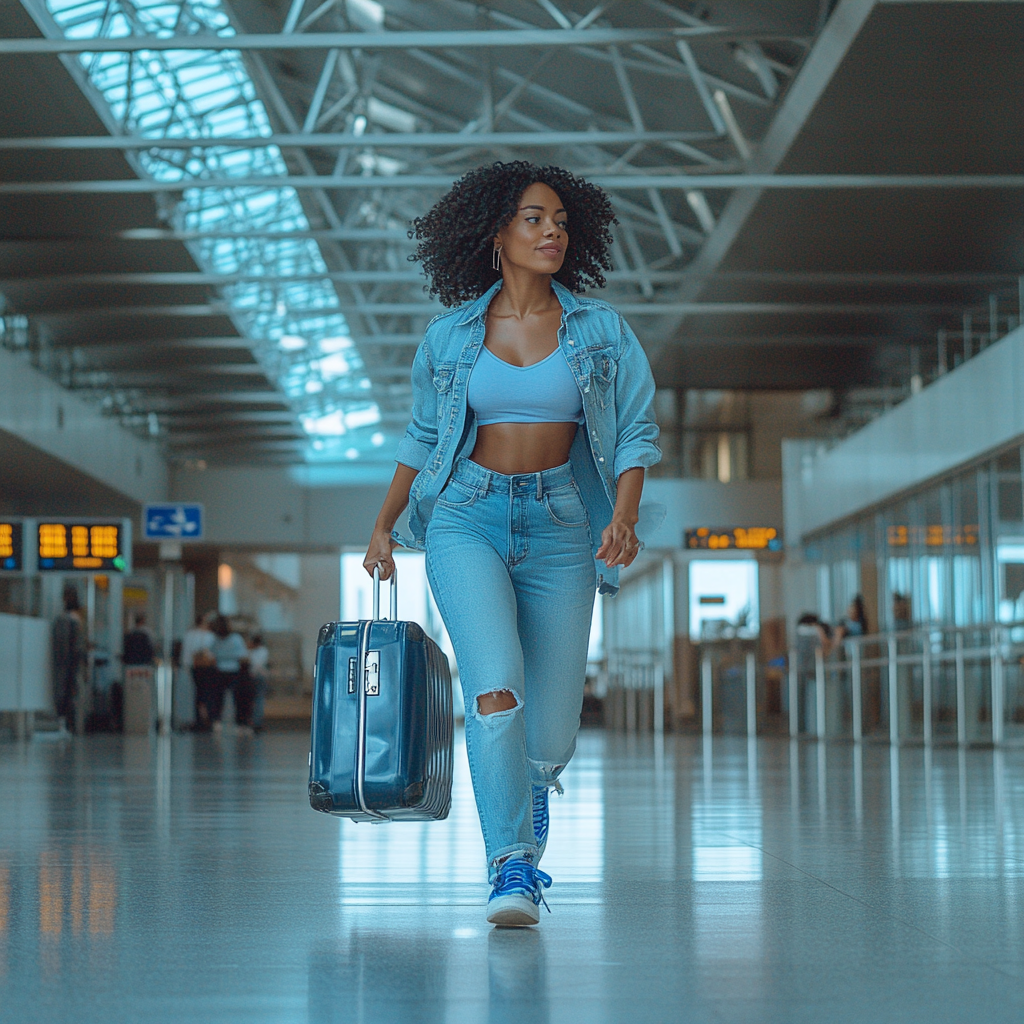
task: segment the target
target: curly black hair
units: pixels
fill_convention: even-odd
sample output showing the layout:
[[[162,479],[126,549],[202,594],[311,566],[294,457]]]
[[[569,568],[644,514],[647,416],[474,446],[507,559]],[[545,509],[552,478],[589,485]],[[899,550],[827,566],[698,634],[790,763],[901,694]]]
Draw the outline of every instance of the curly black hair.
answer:
[[[492,267],[493,239],[498,230],[512,222],[525,189],[536,183],[546,184],[557,193],[567,212],[569,242],[563,263],[553,278],[575,293],[590,287],[602,288],[606,282],[602,272],[612,269],[607,250],[613,241],[609,228],[616,221],[609,199],[602,189],[555,166],[541,167],[523,160],[480,167],[465,174],[425,216],[415,219],[409,237],[419,241],[410,261],[420,261],[431,282],[428,294],[450,307],[478,298],[501,277]]]

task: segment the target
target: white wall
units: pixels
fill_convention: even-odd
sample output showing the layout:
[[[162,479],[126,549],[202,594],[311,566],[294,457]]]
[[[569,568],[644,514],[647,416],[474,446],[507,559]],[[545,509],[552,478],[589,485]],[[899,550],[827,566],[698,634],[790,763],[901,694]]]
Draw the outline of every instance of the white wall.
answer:
[[[168,485],[168,469],[159,447],[154,443],[138,438],[109,417],[102,415],[98,406],[63,388],[15,354],[0,349],[0,428],[78,469],[106,485],[139,502],[166,500]]]
[[[366,544],[387,489],[382,485],[317,487],[300,485],[286,468],[229,468],[174,472],[171,485],[173,500],[203,502],[206,514],[206,543],[243,547],[252,546],[290,550],[335,549]],[[714,481],[651,479],[645,484],[644,503],[660,503],[666,507],[665,520],[656,531],[640,531],[648,547],[678,548],[682,543],[683,530],[699,526],[782,526],[781,484],[776,481],[752,481],[723,484]]]
[[[995,344],[828,451],[806,441],[783,442],[783,468],[787,542],[794,545],[799,538],[950,471],[1024,435],[1024,328],[1017,329]]]
[[[173,500],[202,502],[205,506],[207,543],[244,547],[251,546],[298,551],[316,549],[340,550],[342,546],[368,544],[373,524],[386,492],[385,485],[364,485],[320,487],[302,485],[286,467],[248,468],[213,468],[202,471],[175,470],[172,476],[171,488]]]
[[[782,526],[782,498],[781,483],[777,481],[740,481],[724,484],[714,481],[683,479],[651,479],[645,482],[641,518],[638,531],[648,548],[677,548],[683,546],[683,531],[703,526],[718,527]],[[665,519],[657,530],[645,531],[643,509],[650,502],[666,506]]]

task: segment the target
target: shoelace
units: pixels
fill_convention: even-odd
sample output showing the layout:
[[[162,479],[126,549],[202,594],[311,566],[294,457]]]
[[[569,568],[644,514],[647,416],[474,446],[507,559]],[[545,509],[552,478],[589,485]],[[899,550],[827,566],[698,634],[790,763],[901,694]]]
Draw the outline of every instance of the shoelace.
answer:
[[[533,823],[536,840],[540,846],[546,841],[549,829],[549,804],[547,787],[534,787],[532,807],[533,811]]]
[[[538,845],[543,845],[547,838],[549,827],[549,786],[534,786],[532,806],[534,830]],[[552,788],[560,795],[564,792],[560,783],[556,781]]]
[[[542,888],[549,888],[552,884],[552,878],[522,857],[513,857],[500,864],[491,897],[518,894],[530,896],[535,904],[542,904],[551,913],[543,894]]]

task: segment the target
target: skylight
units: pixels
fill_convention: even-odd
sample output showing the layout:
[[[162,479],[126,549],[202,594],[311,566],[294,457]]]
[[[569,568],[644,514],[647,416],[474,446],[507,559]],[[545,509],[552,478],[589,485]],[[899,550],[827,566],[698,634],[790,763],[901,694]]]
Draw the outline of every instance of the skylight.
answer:
[[[220,287],[238,331],[253,342],[253,353],[286,396],[311,440],[306,459],[353,458],[380,450],[379,433],[369,429],[381,420],[359,352],[353,344],[319,245],[310,238],[211,238],[185,242],[200,267],[212,273],[297,280],[230,283]],[[271,135],[271,123],[238,51],[187,51],[82,54],[78,60],[106,110],[97,104],[112,132],[159,138],[208,138]],[[289,170],[278,146],[269,144],[245,149],[234,147],[176,150],[155,148],[130,156],[139,174],[159,181],[225,180],[224,187],[185,189],[171,219],[183,231],[308,231],[310,227],[296,191],[290,187],[232,187],[230,178],[286,177]],[[46,0],[48,11],[65,37],[79,39],[212,33],[224,37],[236,33],[220,0]],[[373,20],[380,5],[359,0],[366,18]]]

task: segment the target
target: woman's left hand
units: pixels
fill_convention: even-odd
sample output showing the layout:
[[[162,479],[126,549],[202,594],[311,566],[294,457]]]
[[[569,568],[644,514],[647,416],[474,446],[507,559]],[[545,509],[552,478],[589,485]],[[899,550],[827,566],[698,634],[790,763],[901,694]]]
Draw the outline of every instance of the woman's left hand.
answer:
[[[610,568],[617,566],[627,567],[633,562],[640,550],[640,543],[635,533],[633,526],[626,522],[614,520],[605,528],[602,534],[602,543],[595,557],[605,560],[606,565]]]

